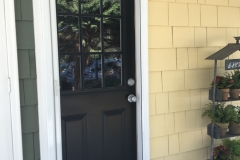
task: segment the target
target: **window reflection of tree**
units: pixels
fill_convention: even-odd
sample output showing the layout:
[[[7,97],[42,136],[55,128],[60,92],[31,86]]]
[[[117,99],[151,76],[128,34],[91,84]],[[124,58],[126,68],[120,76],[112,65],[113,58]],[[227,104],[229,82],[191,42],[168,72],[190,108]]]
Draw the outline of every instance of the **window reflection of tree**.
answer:
[[[76,90],[81,88],[80,79],[80,56],[78,55],[65,55],[60,57],[60,64],[64,65],[62,67],[61,69],[60,67],[61,89],[62,90]],[[61,65],[59,66],[61,67]]]
[[[120,47],[121,43],[121,39],[120,35],[121,31],[120,24],[120,19],[118,18],[105,18],[103,19],[104,29],[104,33],[103,31],[104,37],[104,51],[107,52],[116,52],[121,51]]]
[[[102,77],[101,60],[101,55],[99,54],[88,54],[84,55],[84,61],[83,65],[84,71],[84,88],[101,88],[102,84]]]
[[[75,74],[74,79],[74,84],[72,90],[77,90],[80,86],[80,60],[79,56],[76,56],[75,54],[74,59],[75,63],[74,72],[74,76]]]
[[[58,25],[59,30],[66,27],[63,31],[59,33],[59,46],[61,52],[80,52],[79,35],[78,18],[73,16],[59,16]],[[84,52],[101,52],[101,48],[102,48],[101,44],[100,31],[100,18],[96,17],[84,17],[82,21],[83,35],[82,39],[83,49]],[[112,51],[119,51],[120,43],[120,25],[119,20],[117,21],[113,18],[104,18],[103,21],[105,30],[111,31],[106,34],[104,38],[104,42],[103,42],[107,52]],[[78,0],[57,0],[57,9],[58,13],[78,13]],[[82,14],[87,14],[100,15],[100,0],[81,0],[81,10]],[[104,0],[102,5],[103,9],[103,15],[115,15],[120,16],[120,0]]]
[[[82,21],[83,38],[82,42],[83,46],[83,52],[101,52],[101,47],[100,30],[100,18],[94,17],[84,17]]]
[[[78,6],[79,6],[78,4],[78,0],[57,0],[57,12],[60,13],[78,13]]]
[[[105,55],[105,67],[104,72],[106,87],[121,86],[121,71],[122,67],[121,56],[118,54],[108,54],[110,55]]]
[[[60,52],[80,52],[79,35],[78,17],[72,16],[58,16],[58,36],[59,48]]]
[[[79,53],[83,52],[87,53],[94,52],[116,52],[121,51],[121,21],[120,17],[106,17],[109,16],[120,16],[121,8],[121,0],[77,0],[57,0],[58,24],[58,33],[59,49],[60,53],[72,52]],[[94,87],[94,81],[101,83],[102,75],[102,69],[104,69],[104,78],[110,78],[116,76],[121,78],[121,66],[116,66],[117,60],[116,62],[112,61],[113,62],[106,63],[104,68],[101,67],[101,54],[88,54],[90,55],[82,54],[83,62],[82,67],[82,72],[85,72],[86,67],[88,67],[91,62],[95,61],[95,69],[93,70],[95,73],[95,79],[91,77],[92,84],[88,87]],[[87,81],[83,76],[81,81],[80,76],[80,55],[71,55],[67,54],[69,55],[65,55],[65,63],[69,64],[74,63],[73,73],[72,73],[74,77],[71,84],[60,86],[64,90],[77,90],[82,88],[81,83],[82,80]],[[106,59],[112,59],[114,56],[118,58],[121,64],[121,58],[113,54]],[[79,13],[79,2],[81,7],[81,13]],[[101,18],[100,10],[103,10],[101,14],[105,16]],[[82,33],[81,37],[83,42],[80,42],[80,33]],[[71,16],[66,14],[77,14]],[[82,43],[82,48],[80,48],[80,43]],[[80,20],[82,25],[79,27]],[[102,48],[102,44],[104,44],[104,48]],[[103,37],[103,42],[100,41]],[[86,16],[86,14],[90,15],[92,16]],[[103,28],[101,28],[101,22],[102,24]],[[66,15],[61,15],[63,13]],[[99,3],[102,2],[102,5]],[[102,9],[99,7],[102,6]]]

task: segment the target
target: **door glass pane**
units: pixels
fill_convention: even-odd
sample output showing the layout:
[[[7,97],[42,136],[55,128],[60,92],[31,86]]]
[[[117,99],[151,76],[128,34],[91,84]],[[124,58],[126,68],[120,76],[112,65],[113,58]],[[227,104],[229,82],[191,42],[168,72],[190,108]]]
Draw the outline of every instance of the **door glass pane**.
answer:
[[[83,38],[82,40],[83,52],[101,52],[101,45],[100,26],[100,18],[98,17],[83,17],[82,20],[82,30]]]
[[[109,54],[104,56],[104,68],[105,86],[107,87],[111,87],[122,86],[122,59],[120,54]]]
[[[78,55],[60,55],[59,57],[60,75],[60,86],[61,91],[72,91],[81,89],[80,77],[80,56]]]
[[[78,5],[79,6],[78,0],[57,0],[57,13],[78,13],[79,11]]]
[[[121,0],[103,0],[103,14],[106,15],[120,15],[121,13],[121,9],[120,11],[121,5]]]
[[[96,88],[101,88],[102,86],[102,70],[101,55],[99,54],[87,54],[83,55],[83,63],[84,81],[84,87],[85,89]]]
[[[58,16],[58,41],[59,45],[58,45],[60,53],[61,52],[80,52],[79,37],[79,22],[78,17],[74,16]]]
[[[81,13],[84,14],[100,14],[100,0],[81,0]]]
[[[103,18],[104,32],[103,30],[104,44],[104,52],[117,52],[121,51],[121,22],[119,18]]]

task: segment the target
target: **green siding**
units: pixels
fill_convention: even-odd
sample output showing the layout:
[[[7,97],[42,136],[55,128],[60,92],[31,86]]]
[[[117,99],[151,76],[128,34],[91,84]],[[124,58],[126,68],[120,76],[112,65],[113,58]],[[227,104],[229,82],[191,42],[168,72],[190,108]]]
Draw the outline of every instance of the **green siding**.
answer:
[[[36,79],[24,79],[24,89],[25,101],[25,105],[36,105],[37,103],[37,88]]]
[[[35,55],[35,51],[33,50],[29,50],[30,58],[30,72],[31,78],[36,78],[36,64]]]
[[[25,21],[16,21],[17,43],[18,50],[19,49],[34,49],[34,34],[33,25],[33,21],[29,21],[23,20]]]
[[[36,68],[34,40],[33,16],[32,7],[32,0],[15,0],[15,10],[16,26],[17,40],[18,54],[19,76],[20,80],[19,81],[20,91],[21,113],[22,130],[23,140],[23,160],[40,160],[39,134],[38,115],[38,106],[37,108],[38,100],[37,102]]]
[[[22,133],[26,133],[37,132],[38,130],[38,120],[37,122],[38,116],[38,111],[36,106],[24,106],[22,107],[21,108],[21,115],[22,129]]]
[[[40,160],[40,154],[39,150],[40,152],[39,141],[39,136],[38,132],[34,132],[36,133],[29,133],[21,135],[23,136],[23,154],[24,160]]]
[[[15,6],[15,19],[17,20],[21,20],[21,1],[19,0],[14,0]]]
[[[21,0],[21,9],[22,13],[21,11],[22,19],[23,20],[33,20],[33,15],[32,4],[32,0]]]
[[[21,79],[30,78],[30,69],[29,54],[28,50],[18,50],[18,56],[19,72],[19,78]]]
[[[36,66],[35,55],[35,51],[33,50],[18,50],[18,55],[19,71],[19,77],[20,79],[33,78],[35,79],[36,77]]]
[[[33,15],[32,0],[14,0],[15,2],[15,16],[16,20],[33,20]]]
[[[39,138],[39,134],[40,133],[36,132],[34,134],[34,146],[35,160],[40,160],[40,149]]]
[[[19,81],[20,91],[20,105],[23,106],[25,105],[25,99],[24,91],[24,87],[23,83],[24,85],[23,80],[21,80]]]
[[[35,159],[34,156],[35,158],[34,153],[35,155],[34,148],[34,139],[33,135],[35,134],[31,133],[27,133],[29,134],[25,134],[21,135],[23,136],[23,154],[24,160],[33,160]]]

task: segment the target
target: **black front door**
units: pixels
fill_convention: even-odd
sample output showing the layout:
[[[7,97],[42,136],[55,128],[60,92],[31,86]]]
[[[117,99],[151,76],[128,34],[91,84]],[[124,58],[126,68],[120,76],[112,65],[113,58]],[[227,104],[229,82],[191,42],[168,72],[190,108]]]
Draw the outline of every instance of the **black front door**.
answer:
[[[134,0],[57,0],[58,38],[60,79],[61,83],[61,112],[62,124],[63,160],[136,160],[136,108],[135,103],[128,102],[128,96],[135,93],[135,85],[128,85],[127,81],[131,78],[135,79],[135,61],[134,38]]]

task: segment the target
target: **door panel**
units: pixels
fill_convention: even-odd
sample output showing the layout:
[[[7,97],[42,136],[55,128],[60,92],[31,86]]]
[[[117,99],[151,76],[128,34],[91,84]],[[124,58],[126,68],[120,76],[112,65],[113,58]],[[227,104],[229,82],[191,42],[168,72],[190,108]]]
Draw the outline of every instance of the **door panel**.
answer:
[[[74,156],[78,155],[78,157],[88,157],[85,159],[98,160],[105,160],[109,159],[120,160],[133,160],[135,155],[135,149],[136,145],[135,136],[135,107],[130,104],[126,101],[128,95],[126,91],[121,91],[113,92],[111,91],[107,92],[93,93],[80,95],[67,95],[61,97],[62,113],[62,120],[63,152],[65,157],[69,157],[70,153],[74,158]],[[71,153],[68,149],[75,148],[75,150],[77,146],[79,152],[82,151],[81,153],[74,154],[72,150]],[[77,145],[75,143],[81,143]],[[83,150],[87,148],[87,151]],[[66,158],[68,160],[72,159]]]
[[[61,88],[61,105],[62,127],[63,155],[63,160],[132,160],[136,159],[136,112],[135,103],[131,103],[127,101],[128,95],[135,94],[135,85],[131,86],[127,86],[127,80],[131,78],[135,79],[134,25],[133,12],[134,14],[133,1],[125,0],[57,0],[58,29],[59,61]]]
[[[62,116],[62,130],[65,132],[62,132],[63,141],[62,142],[64,147],[63,148],[63,157],[65,157],[67,159],[76,159],[73,157],[79,157],[79,159],[86,159],[85,156],[86,158],[87,140],[87,118],[86,114],[78,114],[74,115]]]

